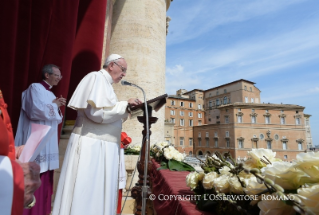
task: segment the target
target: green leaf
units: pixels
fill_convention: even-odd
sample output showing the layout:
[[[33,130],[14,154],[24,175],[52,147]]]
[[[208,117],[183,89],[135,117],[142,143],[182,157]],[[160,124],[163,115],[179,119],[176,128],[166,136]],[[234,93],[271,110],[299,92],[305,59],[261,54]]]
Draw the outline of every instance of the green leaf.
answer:
[[[190,165],[186,163],[174,160],[175,159],[172,159],[168,161],[168,168],[172,171],[195,171],[195,169]]]
[[[160,163],[161,167],[157,168],[157,170],[166,169],[168,169],[168,165],[166,161],[163,161]]]

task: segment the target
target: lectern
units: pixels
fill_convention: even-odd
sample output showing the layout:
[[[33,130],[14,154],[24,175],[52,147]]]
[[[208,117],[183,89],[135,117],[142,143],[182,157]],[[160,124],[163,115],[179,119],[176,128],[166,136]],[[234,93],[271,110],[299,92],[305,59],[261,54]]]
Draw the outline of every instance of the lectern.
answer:
[[[156,123],[158,119],[157,117],[152,117],[152,110],[158,111],[166,102],[167,94],[165,94],[160,96],[153,99],[147,101],[148,119],[146,116],[145,111],[145,104],[143,103],[136,106],[130,108],[132,117],[138,115],[143,115],[141,116],[137,116],[138,121],[143,124],[143,132],[142,130],[143,137],[142,142],[141,155],[140,159],[137,163],[137,167],[139,174],[139,180],[132,189],[131,192],[132,197],[136,200],[136,205],[137,211],[136,209],[135,215],[142,215],[142,187],[145,179],[147,181],[147,185],[150,186],[149,181],[149,174],[152,169],[152,164],[150,160],[149,153],[148,154],[148,159],[145,158],[146,144],[151,144],[146,142],[146,135],[147,133],[146,128],[146,124],[148,120],[150,130],[152,124]],[[147,167],[147,176],[148,177],[144,178],[144,168],[146,159],[148,163]],[[151,193],[149,188],[147,192],[147,198]],[[150,145],[148,145],[147,149],[150,149]],[[151,131],[149,131],[149,135],[151,135]]]

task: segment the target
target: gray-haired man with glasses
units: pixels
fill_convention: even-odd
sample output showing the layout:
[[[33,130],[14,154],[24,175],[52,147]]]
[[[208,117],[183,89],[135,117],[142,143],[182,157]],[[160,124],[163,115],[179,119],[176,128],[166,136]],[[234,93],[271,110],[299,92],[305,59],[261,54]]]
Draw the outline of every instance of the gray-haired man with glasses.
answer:
[[[117,198],[119,182],[125,178],[121,172],[119,165],[119,158],[122,124],[128,116],[128,105],[137,105],[141,103],[140,99],[134,98],[129,99],[126,101],[118,101],[112,86],[113,83],[119,83],[122,78],[126,76],[127,64],[124,58],[116,54],[112,54],[107,58],[103,68],[99,71],[89,73],[80,82],[72,96],[67,106],[77,111],[77,118],[67,146],[65,157],[62,168],[52,215],[86,215],[90,214],[109,215],[116,214]]]
[[[60,70],[58,66],[51,64],[43,66],[42,75],[43,80],[39,83],[32,83],[22,94],[22,104],[18,126],[15,141],[15,145],[18,146],[17,152],[21,152],[25,144],[31,133],[31,124],[39,124],[48,125],[55,130],[51,138],[35,160],[40,166],[40,171],[41,185],[39,189],[35,191],[34,195],[37,202],[34,207],[25,212],[29,215],[34,214],[50,214],[51,206],[51,200],[53,185],[53,170],[59,168],[58,131],[58,126],[62,121],[63,116],[62,115],[59,108],[66,104],[66,99],[61,96],[58,98],[51,92],[51,88],[57,85],[62,78]]]

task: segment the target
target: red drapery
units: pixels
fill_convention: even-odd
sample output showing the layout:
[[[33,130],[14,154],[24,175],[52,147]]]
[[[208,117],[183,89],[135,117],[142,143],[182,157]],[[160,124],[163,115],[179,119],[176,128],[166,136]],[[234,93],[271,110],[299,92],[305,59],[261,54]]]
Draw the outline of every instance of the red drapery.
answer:
[[[107,0],[28,0],[24,1],[16,0],[0,1],[0,63],[1,67],[0,74],[0,88],[8,105],[8,110],[12,123],[14,131],[16,130],[21,104],[21,94],[30,84],[41,80],[41,68],[46,64],[50,63],[58,65],[61,69],[63,77],[58,86],[53,89],[54,93],[58,96],[70,97],[78,83],[84,75],[93,70],[99,70],[101,63],[106,7]],[[62,108],[63,113],[66,108]]]

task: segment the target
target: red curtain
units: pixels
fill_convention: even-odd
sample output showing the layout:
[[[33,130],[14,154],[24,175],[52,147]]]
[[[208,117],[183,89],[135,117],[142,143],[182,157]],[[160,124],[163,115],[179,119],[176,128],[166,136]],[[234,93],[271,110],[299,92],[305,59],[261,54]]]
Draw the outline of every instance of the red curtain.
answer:
[[[1,65],[0,76],[0,88],[8,105],[8,111],[12,121],[13,129],[16,130],[21,104],[21,94],[30,84],[41,80],[41,68],[46,64],[51,63],[60,66],[63,77],[58,86],[53,89],[56,96],[70,97],[81,78],[90,71],[97,70],[100,68],[103,42],[105,15],[106,11],[106,0],[23,0],[0,1],[0,61]],[[63,113],[66,108],[62,108]]]

